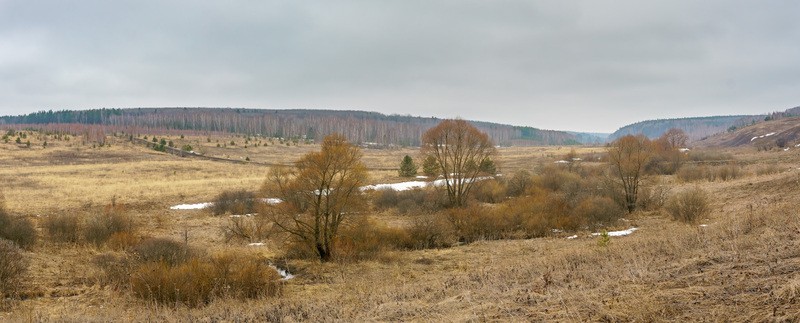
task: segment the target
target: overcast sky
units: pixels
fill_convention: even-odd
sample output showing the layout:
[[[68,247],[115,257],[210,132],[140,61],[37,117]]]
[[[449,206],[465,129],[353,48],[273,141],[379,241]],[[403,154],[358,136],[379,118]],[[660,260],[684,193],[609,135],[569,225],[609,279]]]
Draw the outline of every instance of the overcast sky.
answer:
[[[156,106],[351,109],[447,118],[458,117],[551,129],[608,132],[633,122],[655,118],[762,113],[800,106],[800,1],[673,0],[499,1],[432,0],[362,1],[163,1],[58,1],[0,0],[0,114],[19,114],[44,110]]]

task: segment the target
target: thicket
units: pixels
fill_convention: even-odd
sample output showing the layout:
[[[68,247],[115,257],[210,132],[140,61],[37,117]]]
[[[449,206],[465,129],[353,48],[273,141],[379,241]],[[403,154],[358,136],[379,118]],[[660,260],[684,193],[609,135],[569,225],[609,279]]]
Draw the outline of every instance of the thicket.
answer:
[[[696,187],[673,195],[666,204],[665,208],[672,217],[677,220],[688,223],[694,223],[710,211],[708,194],[700,188]]]
[[[4,239],[0,239],[0,299],[11,296],[17,293],[22,285],[22,279],[28,268],[28,262],[25,258],[21,250],[14,242]]]
[[[225,214],[238,215],[252,214],[256,212],[257,202],[255,193],[244,190],[227,190],[222,192],[214,198],[212,205],[209,207],[213,215],[221,215]]]
[[[34,226],[30,219],[23,217],[14,216],[9,213],[1,203],[0,206],[0,239],[5,239],[10,241],[23,248],[28,249],[32,247],[37,242],[37,234]]]
[[[106,253],[95,257],[95,263],[103,272],[100,281],[122,289],[129,288],[133,295],[144,300],[172,306],[180,304],[192,307],[204,305],[216,299],[227,298],[257,298],[277,295],[281,289],[281,278],[277,271],[269,265],[267,260],[252,254],[229,251],[224,251],[210,256],[183,243],[166,238],[150,238],[142,241],[123,253]]]

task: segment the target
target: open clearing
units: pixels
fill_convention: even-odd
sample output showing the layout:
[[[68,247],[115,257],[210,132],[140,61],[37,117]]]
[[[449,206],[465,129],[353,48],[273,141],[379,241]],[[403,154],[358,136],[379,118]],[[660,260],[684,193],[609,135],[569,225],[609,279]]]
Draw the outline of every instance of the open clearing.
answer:
[[[752,147],[729,151],[750,174],[729,181],[682,184],[669,175],[659,179],[678,190],[697,185],[711,193],[713,212],[698,224],[676,223],[661,211],[636,213],[617,229],[638,228],[628,236],[613,236],[604,247],[591,232],[555,232],[549,237],[523,240],[482,241],[445,249],[387,252],[375,260],[352,263],[321,263],[293,259],[277,265],[289,268],[296,277],[285,281],[281,297],[244,301],[221,299],[201,308],[158,306],[99,283],[93,257],[105,251],[103,246],[53,244],[44,238],[25,255],[31,259],[26,296],[0,314],[0,320],[29,321],[335,321],[652,321],[699,320],[731,321],[800,320],[800,216],[800,150],[756,152]],[[267,166],[206,161],[167,155],[117,139],[110,147],[94,148],[74,142],[53,142],[43,149],[34,142],[33,148],[21,148],[13,144],[0,144],[0,170],[6,207],[10,212],[30,218],[38,225],[46,217],[62,214],[88,215],[110,202],[124,204],[144,235],[172,238],[211,250],[254,250],[271,259],[281,253],[274,244],[227,243],[220,232],[229,217],[213,217],[207,210],[170,210],[171,205],[210,202],[221,190],[236,189],[258,190],[268,171]],[[318,147],[312,144],[284,145],[278,144],[255,147],[216,148],[216,142],[243,141],[239,137],[204,138],[186,138],[186,142],[202,146],[208,154],[267,163],[288,164]],[[500,148],[497,160],[501,172],[532,170],[560,159],[570,151],[567,147]],[[377,150],[364,149],[364,161],[371,170],[371,184],[402,182],[394,170],[378,170],[396,167],[406,153],[416,158],[416,149]],[[410,215],[376,214],[372,218],[390,223],[401,222]],[[759,176],[755,170],[767,163],[779,170]],[[603,148],[578,148],[577,154],[597,152]]]

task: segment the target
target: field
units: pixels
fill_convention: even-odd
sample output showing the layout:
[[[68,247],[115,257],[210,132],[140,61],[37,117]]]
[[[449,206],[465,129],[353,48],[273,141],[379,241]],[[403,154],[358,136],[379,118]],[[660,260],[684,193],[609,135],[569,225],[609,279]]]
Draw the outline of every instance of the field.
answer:
[[[759,151],[751,147],[707,152],[723,162],[735,158],[740,175],[728,180],[683,182],[673,175],[655,175],[647,182],[669,187],[672,193],[695,187],[705,190],[711,198],[711,212],[695,224],[678,223],[659,208],[633,213],[608,230],[636,227],[634,234],[602,240],[586,229],[569,232],[552,232],[541,238],[478,241],[442,249],[388,250],[370,260],[326,263],[300,259],[282,259],[279,244],[269,241],[260,246],[248,246],[247,242],[227,241],[221,231],[231,218],[211,215],[208,210],[170,210],[173,204],[210,202],[220,191],[241,189],[257,192],[272,164],[289,164],[319,146],[309,143],[259,140],[233,136],[166,138],[180,147],[187,144],[209,156],[225,158],[233,162],[203,160],[166,154],[132,143],[125,137],[110,138],[109,145],[97,147],[73,137],[71,141],[50,139],[45,149],[42,135],[30,133],[31,146],[0,142],[0,175],[6,210],[34,221],[41,240],[24,255],[31,260],[21,298],[5,302],[0,321],[600,321],[800,321],[800,221],[797,210],[800,199],[800,151]],[[212,252],[256,253],[290,269],[296,278],[284,281],[280,296],[251,300],[221,298],[201,307],[162,305],[136,298],[128,291],[103,283],[94,258],[110,250],[105,245],[55,243],[46,239],[42,226],[48,217],[68,214],[88,218],[110,204],[121,205],[137,224],[139,236],[172,238]],[[568,147],[516,147],[499,149],[496,161],[502,174],[522,169],[536,172],[571,152]],[[371,183],[402,182],[394,170],[404,155],[418,156],[417,149],[363,149]],[[388,211],[371,214],[372,220],[392,226],[405,226],[413,215]],[[574,148],[579,156],[592,156],[605,150],[601,147]],[[603,163],[585,158],[586,166],[601,167]]]

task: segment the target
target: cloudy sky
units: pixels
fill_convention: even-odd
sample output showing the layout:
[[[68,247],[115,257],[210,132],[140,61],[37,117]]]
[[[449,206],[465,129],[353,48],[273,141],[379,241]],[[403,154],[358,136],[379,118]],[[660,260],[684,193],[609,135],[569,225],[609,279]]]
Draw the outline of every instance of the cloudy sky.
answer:
[[[800,1],[675,0],[497,1],[440,0],[356,1],[275,1],[253,0],[229,1],[54,1],[0,0],[0,114],[18,114],[44,110],[156,106],[352,109],[436,117],[458,117],[552,129],[609,132],[632,122],[655,118],[762,113],[800,106]]]

